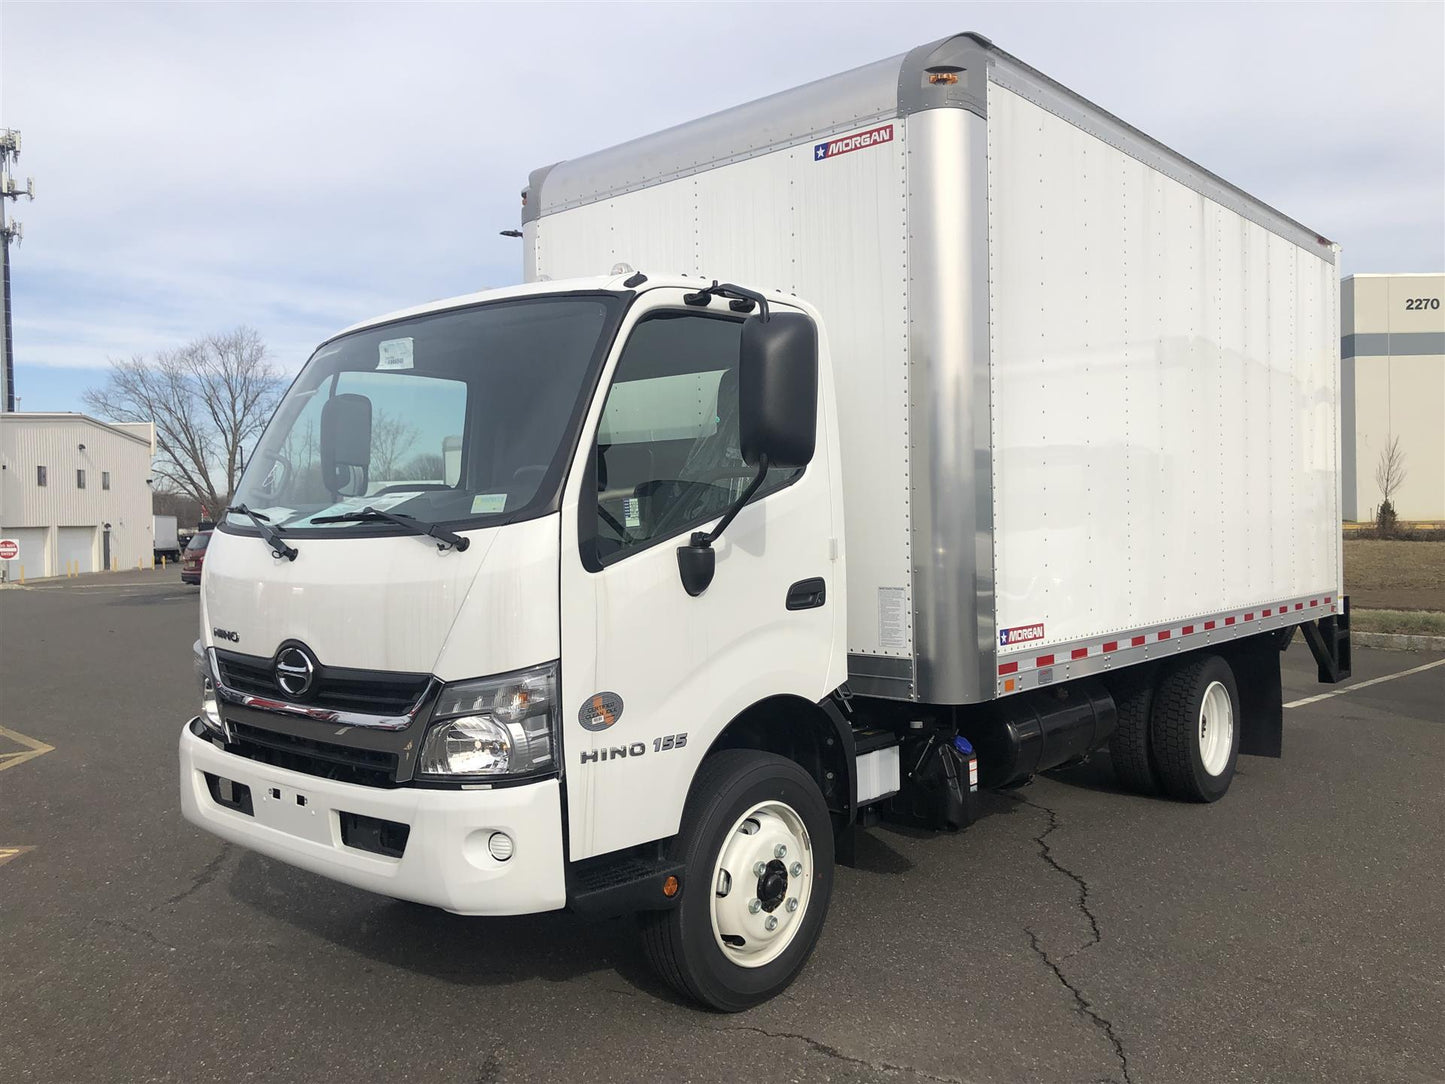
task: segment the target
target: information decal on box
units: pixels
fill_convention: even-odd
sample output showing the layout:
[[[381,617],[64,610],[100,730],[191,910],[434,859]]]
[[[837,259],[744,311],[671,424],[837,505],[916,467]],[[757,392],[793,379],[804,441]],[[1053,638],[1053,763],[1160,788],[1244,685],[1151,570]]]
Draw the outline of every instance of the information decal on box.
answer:
[[[1043,622],[1029,625],[1007,628],[999,630],[999,645],[1003,647],[1043,640],[1045,635]]]
[[[901,650],[907,647],[906,593],[903,587],[878,587],[879,641],[880,648],[886,650]]]
[[[814,162],[822,161],[844,154],[880,145],[893,141],[894,127],[892,123],[817,144],[814,149]]]

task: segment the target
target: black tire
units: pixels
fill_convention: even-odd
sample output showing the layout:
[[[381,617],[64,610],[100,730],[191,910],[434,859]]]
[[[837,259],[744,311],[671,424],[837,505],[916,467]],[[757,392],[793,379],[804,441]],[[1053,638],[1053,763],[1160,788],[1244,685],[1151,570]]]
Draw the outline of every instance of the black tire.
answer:
[[[1154,673],[1152,667],[1136,667],[1122,672],[1112,684],[1111,691],[1117,711],[1116,727],[1109,741],[1109,752],[1117,782],[1122,788],[1141,795],[1155,795],[1159,793],[1159,783],[1151,760],[1150,745],[1151,713],[1154,697]]]
[[[1243,720],[1235,677],[1228,663],[1216,654],[1184,659],[1164,673],[1155,692],[1150,731],[1152,759],[1162,791],[1176,799],[1201,802],[1215,802],[1227,792],[1236,769]],[[1217,682],[1227,694],[1232,726],[1228,752],[1221,769],[1215,774],[1205,768],[1200,738],[1201,709],[1206,692]]]
[[[693,785],[671,853],[686,871],[682,901],[673,910],[645,913],[641,918],[643,950],[660,977],[681,994],[720,1012],[738,1012],[767,1000],[784,990],[803,968],[820,934],[831,894],[834,866],[833,826],[823,796],[813,778],[792,760],[755,750],[725,750],[705,759]],[[714,936],[712,922],[714,867],[732,828],[750,808],[763,801],[779,801],[792,808],[806,829],[812,850],[812,883],[801,923],[778,958],[757,967],[745,967],[730,960]]]

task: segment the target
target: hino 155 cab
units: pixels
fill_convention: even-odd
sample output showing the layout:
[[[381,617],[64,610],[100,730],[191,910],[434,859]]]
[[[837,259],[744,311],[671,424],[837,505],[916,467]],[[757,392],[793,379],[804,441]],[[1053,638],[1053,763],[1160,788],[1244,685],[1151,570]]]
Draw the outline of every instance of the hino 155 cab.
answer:
[[[979,788],[1008,788],[1106,747],[1123,786],[1206,804],[1226,793],[1240,754],[1281,754],[1280,650],[1301,629],[1327,682],[1349,674],[1348,608],[1341,594],[1336,246],[987,43],[967,34],[531,174],[522,215],[525,284],[413,308],[357,324],[318,347],[281,403],[213,537],[204,567],[197,663],[203,710],[180,733],[181,806],[188,820],[233,842],[346,884],[472,916],[560,910],[640,914],[645,950],[669,983],[706,1006],[735,1011],[777,994],[797,975],[820,934],[838,861],[848,861],[856,831],[881,819],[956,830],[975,817]]]

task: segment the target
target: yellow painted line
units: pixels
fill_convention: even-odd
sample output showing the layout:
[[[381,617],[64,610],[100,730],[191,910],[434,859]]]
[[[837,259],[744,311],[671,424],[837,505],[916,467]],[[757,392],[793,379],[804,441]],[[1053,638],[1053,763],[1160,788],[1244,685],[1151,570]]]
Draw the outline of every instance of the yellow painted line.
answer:
[[[55,747],[0,726],[0,735],[26,748],[23,752],[0,755],[0,772],[52,751]]]
[[[0,846],[0,866],[2,866],[11,860],[26,852],[36,849],[32,846],[24,846],[6,847]]]

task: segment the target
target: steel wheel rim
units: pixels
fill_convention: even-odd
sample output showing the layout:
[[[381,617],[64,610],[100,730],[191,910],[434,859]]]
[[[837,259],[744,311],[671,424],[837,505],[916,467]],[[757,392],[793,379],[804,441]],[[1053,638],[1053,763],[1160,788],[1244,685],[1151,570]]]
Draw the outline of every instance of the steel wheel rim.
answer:
[[[713,872],[709,902],[713,937],[726,958],[734,965],[750,968],[761,967],[775,960],[790,946],[808,911],[814,877],[813,853],[809,834],[799,814],[784,802],[766,801],[753,806],[737,819],[724,839]]]
[[[1226,688],[1220,681],[1213,681],[1206,689],[1200,705],[1198,729],[1199,748],[1204,770],[1211,776],[1219,776],[1226,767],[1233,744],[1234,725],[1232,703]]]

